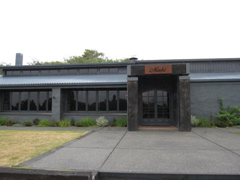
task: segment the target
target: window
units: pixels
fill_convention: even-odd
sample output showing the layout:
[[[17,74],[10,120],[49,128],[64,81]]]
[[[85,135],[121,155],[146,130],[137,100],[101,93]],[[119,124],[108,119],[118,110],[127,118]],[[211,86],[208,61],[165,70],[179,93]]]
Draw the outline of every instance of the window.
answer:
[[[62,69],[64,70],[60,70],[59,73],[61,75],[68,75],[68,69]]]
[[[19,110],[19,99],[20,101],[19,97],[20,93],[18,92],[12,92],[12,95],[10,99],[11,101],[12,106],[11,110]]]
[[[78,73],[78,69],[69,69],[69,75],[77,75]]]
[[[119,111],[127,111],[127,98],[126,100],[127,91],[119,91]]]
[[[76,111],[76,91],[69,91],[68,96],[68,111]]]
[[[49,75],[49,70],[41,70],[41,75],[44,76]]]
[[[22,74],[23,72],[23,76],[30,76],[31,75],[31,71],[23,71]]]
[[[77,103],[78,107],[78,109],[77,107],[78,111],[86,111],[86,91],[78,91],[78,105]]]
[[[21,92],[21,111],[27,111],[28,109],[28,92]]]
[[[50,70],[50,75],[58,75],[58,70]]]
[[[13,76],[21,76],[21,71],[13,71],[12,74],[13,72]]]
[[[113,73],[118,73],[118,68],[110,68],[109,70],[110,74]]]
[[[106,91],[98,91],[98,110],[101,111],[106,111],[107,109],[107,100]]]
[[[96,91],[88,91],[88,111],[96,111]]]
[[[100,74],[107,74],[108,72],[108,68],[101,68],[99,71]]]
[[[80,74],[88,74],[88,69],[80,69]]]
[[[71,111],[76,112],[74,111],[81,112],[87,112],[91,111],[100,112],[126,112],[127,110],[127,102],[126,95],[127,91],[125,90],[104,90],[98,89],[100,90],[69,90],[67,91],[68,95],[67,102],[67,108],[66,108],[68,112]]]
[[[37,103],[38,99],[38,93],[36,92],[30,92],[29,100],[30,108],[29,110],[32,111],[37,111],[37,107],[38,101]]]
[[[37,70],[32,70],[31,73],[31,75],[35,76],[34,75],[36,76],[39,75],[39,71]]]
[[[117,91],[109,91],[109,98],[108,96],[109,102],[109,111],[117,111]]]
[[[2,110],[5,111],[51,111],[52,107],[52,104],[51,91],[18,91],[20,92],[14,91],[5,91],[3,94],[3,106]]]
[[[3,100],[3,110],[7,110],[6,111],[10,110],[10,92],[4,92],[3,97],[4,95]]]
[[[98,70],[96,69],[89,69],[89,74],[97,74],[98,72]]]

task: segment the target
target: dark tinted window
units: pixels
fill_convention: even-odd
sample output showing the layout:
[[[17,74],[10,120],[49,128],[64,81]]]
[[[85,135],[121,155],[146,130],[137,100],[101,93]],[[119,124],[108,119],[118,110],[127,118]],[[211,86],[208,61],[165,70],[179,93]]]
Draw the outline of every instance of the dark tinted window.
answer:
[[[39,75],[39,71],[37,70],[32,70],[31,73],[31,75]]]
[[[47,92],[39,92],[39,110],[42,111],[46,111],[47,105]]]
[[[78,74],[78,70],[76,69],[70,69],[69,72],[70,75],[77,75]]]
[[[29,102],[30,104],[30,109],[28,110],[32,111],[36,111],[37,110],[37,106],[38,102],[37,101],[38,97],[38,93],[36,92],[30,92]]]
[[[12,110],[19,110],[19,92],[12,92]]]
[[[109,71],[109,73],[118,73],[118,68],[110,68]]]
[[[80,74],[88,74],[88,69],[80,69]]]
[[[13,75],[12,71],[7,71],[6,74],[8,76],[12,76]]]
[[[108,68],[101,68],[99,71],[100,74],[107,74],[108,72]]]
[[[126,94],[127,96],[127,91],[119,91],[119,110],[122,111],[127,111],[127,101]]]
[[[126,74],[127,72],[127,68],[119,68],[119,73],[122,74]]]
[[[76,92],[77,91],[68,91],[68,111],[76,111],[76,94],[77,96]]]
[[[23,111],[28,110],[28,92],[21,92],[21,110],[25,110]]]
[[[109,91],[109,111],[117,111],[117,91]]]
[[[60,70],[59,73],[61,75],[68,75],[68,70],[66,69],[62,69],[64,70]]]
[[[88,111],[96,111],[96,91],[88,91]]]
[[[42,70],[41,73],[41,75],[46,76],[44,75],[49,75],[49,70]]]
[[[98,100],[98,110],[101,111],[106,111],[107,109],[107,100],[106,91],[99,91]]]
[[[50,90],[48,93],[48,111],[51,111],[52,109],[52,92]]]
[[[4,92],[3,103],[3,110],[10,110],[10,92]]]
[[[89,74],[97,74],[97,69],[89,69]]]
[[[58,75],[58,70],[50,70],[50,75]]]
[[[24,76],[30,76],[31,75],[31,71],[24,71],[22,72]]]
[[[20,76],[21,75],[21,71],[13,71],[13,76]]]
[[[86,109],[86,91],[78,91],[78,111],[85,111]]]

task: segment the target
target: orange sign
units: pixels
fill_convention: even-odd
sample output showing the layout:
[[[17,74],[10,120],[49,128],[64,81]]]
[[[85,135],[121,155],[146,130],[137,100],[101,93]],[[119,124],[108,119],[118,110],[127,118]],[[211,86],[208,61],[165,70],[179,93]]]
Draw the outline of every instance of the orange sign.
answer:
[[[145,65],[145,74],[172,74],[172,65]]]

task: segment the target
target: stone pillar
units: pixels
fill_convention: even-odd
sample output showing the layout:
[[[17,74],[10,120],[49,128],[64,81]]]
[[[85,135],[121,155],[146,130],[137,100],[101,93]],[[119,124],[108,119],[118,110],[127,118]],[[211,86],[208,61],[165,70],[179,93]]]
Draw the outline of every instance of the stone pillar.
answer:
[[[129,77],[128,80],[127,84],[128,96],[128,130],[131,131],[137,131],[138,129],[138,78],[136,77]]]
[[[51,118],[54,120],[61,120],[61,89],[59,88],[53,88],[52,91],[52,114]]]
[[[191,110],[190,93],[190,77],[188,76],[180,76],[179,79],[179,87],[178,85],[179,91],[179,131],[191,131]]]

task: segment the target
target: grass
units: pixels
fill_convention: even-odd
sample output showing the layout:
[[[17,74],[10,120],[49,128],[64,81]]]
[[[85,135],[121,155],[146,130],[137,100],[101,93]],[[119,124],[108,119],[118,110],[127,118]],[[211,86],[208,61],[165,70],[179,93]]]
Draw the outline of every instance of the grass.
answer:
[[[11,167],[15,166],[20,163],[21,163],[55,148],[65,143],[75,139],[89,132],[87,131],[44,131],[24,130],[0,130],[0,166]]]
[[[236,132],[236,134],[240,134],[240,132]]]

